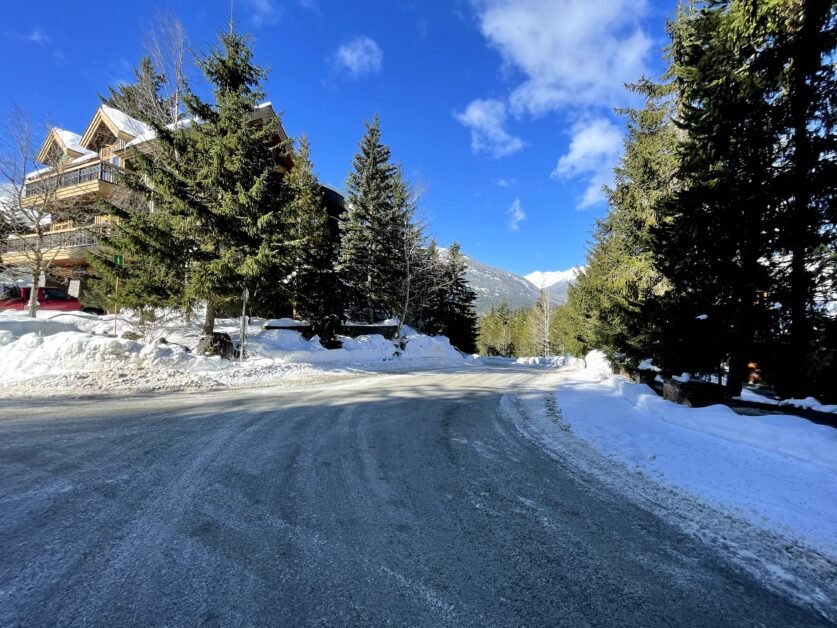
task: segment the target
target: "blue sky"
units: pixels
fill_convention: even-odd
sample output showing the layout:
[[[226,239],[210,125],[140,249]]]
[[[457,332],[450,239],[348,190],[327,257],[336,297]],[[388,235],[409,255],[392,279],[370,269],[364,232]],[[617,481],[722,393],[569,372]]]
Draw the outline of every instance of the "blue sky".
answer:
[[[366,121],[379,112],[385,141],[422,193],[422,212],[441,245],[459,239],[465,252],[487,263],[523,274],[536,270],[562,270],[581,263],[594,221],[607,210],[599,191],[620,153],[623,124],[611,109],[632,103],[622,84],[660,71],[665,23],[676,3],[635,0],[457,0],[439,1],[235,0],[237,27],[254,35],[257,61],[272,68],[266,90],[290,135],[308,134],[320,179],[341,189]],[[83,132],[108,84],[132,78],[131,68],[143,53],[144,35],[153,25],[155,13],[171,13],[181,20],[195,49],[206,50],[229,22],[229,0],[107,3],[44,0],[6,6],[0,33],[0,109],[21,106],[36,120],[48,119],[75,132]]]

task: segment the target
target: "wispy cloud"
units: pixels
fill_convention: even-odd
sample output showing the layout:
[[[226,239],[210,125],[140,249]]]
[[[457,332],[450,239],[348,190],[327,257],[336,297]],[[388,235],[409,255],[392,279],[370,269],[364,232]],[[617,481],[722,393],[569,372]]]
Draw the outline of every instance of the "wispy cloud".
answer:
[[[338,47],[331,59],[333,67],[336,71],[346,74],[349,78],[356,79],[378,73],[382,70],[383,60],[383,51],[374,40],[367,36],[360,36]]]
[[[518,180],[515,178],[500,178],[493,181],[496,186],[503,188],[508,188],[512,187],[516,185]]]
[[[491,99],[482,100],[478,99],[471,102],[464,111],[455,114],[456,119],[463,125],[470,129],[472,150],[476,153],[484,153],[496,158],[507,156],[519,151],[526,145],[522,139],[509,133],[506,129],[507,113],[505,104],[501,100]]]
[[[259,27],[266,25],[275,24],[278,20],[281,14],[282,10],[281,6],[277,5],[273,0],[247,0],[246,8],[250,11],[248,15],[253,25]]]
[[[583,178],[588,182],[583,196],[577,205],[578,209],[586,209],[606,199],[602,188],[612,182],[613,169],[617,162],[622,149],[622,131],[607,118],[597,118],[592,120],[577,124],[572,128],[572,137],[568,152],[560,158],[552,174],[552,178],[572,179],[578,177]]]
[[[520,229],[518,224],[526,219],[526,215],[522,208],[519,198],[515,198],[511,205],[507,211],[509,218],[508,229],[517,233]]]
[[[40,27],[36,27],[26,33],[14,32],[10,32],[6,33],[6,36],[16,39],[40,45],[45,45],[49,43],[50,39],[44,31]]]

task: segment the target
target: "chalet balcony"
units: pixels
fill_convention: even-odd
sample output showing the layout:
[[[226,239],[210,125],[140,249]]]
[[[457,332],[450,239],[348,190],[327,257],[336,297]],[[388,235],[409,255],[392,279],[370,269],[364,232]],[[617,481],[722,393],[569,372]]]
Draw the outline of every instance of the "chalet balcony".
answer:
[[[97,163],[51,176],[47,174],[38,179],[26,184],[23,204],[27,206],[33,206],[40,202],[47,196],[52,196],[51,200],[60,200],[95,195],[107,197],[113,194],[118,188],[119,179],[124,175],[125,169],[106,162]]]
[[[48,254],[46,258],[51,259],[50,250],[54,253],[53,266],[68,266],[85,265],[87,261],[86,252],[96,249],[100,238],[108,233],[111,217],[104,215],[94,216],[85,224],[75,221],[67,221],[53,224],[50,229],[43,237],[40,249]],[[34,233],[21,236],[10,236],[0,244],[0,254],[4,263],[13,266],[25,263],[37,246],[37,237]]]

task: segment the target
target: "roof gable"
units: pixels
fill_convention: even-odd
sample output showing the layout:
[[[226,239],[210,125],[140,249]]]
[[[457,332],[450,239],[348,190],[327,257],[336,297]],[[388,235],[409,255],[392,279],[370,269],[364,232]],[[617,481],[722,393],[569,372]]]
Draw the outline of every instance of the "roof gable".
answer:
[[[128,143],[137,137],[149,132],[150,128],[145,124],[112,107],[103,104],[97,110],[80,142],[81,146],[87,150],[100,128],[104,126],[116,137]]]
[[[56,147],[66,156],[73,159],[93,153],[85,148],[81,145],[81,136],[73,132],[56,127],[51,128],[40,149],[37,156],[39,162],[46,163],[51,150]]]

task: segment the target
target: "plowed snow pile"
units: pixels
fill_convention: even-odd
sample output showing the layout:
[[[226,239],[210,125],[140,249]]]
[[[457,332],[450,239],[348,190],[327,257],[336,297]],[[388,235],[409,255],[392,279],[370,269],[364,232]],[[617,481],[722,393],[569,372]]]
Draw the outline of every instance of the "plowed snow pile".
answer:
[[[39,390],[51,387],[67,388],[75,382],[86,389],[98,386],[108,390],[125,389],[127,381],[143,380],[142,389],[176,388],[178,382],[188,388],[236,384],[269,380],[292,374],[350,368],[385,370],[444,364],[462,364],[464,357],[451,346],[447,338],[423,336],[405,326],[400,341],[390,341],[379,335],[342,338],[343,348],[329,350],[322,347],[317,337],[307,340],[298,331],[252,329],[247,346],[247,359],[240,363],[215,357],[198,356],[190,351],[199,336],[196,322],[173,321],[167,329],[154,332],[157,338],[165,337],[168,341],[139,341],[112,337],[113,318],[79,313],[40,312],[37,319],[28,318],[17,312],[0,313],[0,385],[26,389],[26,382],[36,384]],[[237,321],[221,321],[220,331],[235,332]],[[118,321],[118,333],[130,328],[122,321]],[[91,378],[92,373],[111,375]]]

